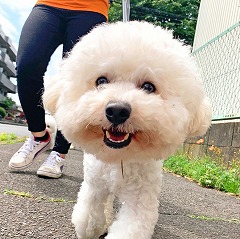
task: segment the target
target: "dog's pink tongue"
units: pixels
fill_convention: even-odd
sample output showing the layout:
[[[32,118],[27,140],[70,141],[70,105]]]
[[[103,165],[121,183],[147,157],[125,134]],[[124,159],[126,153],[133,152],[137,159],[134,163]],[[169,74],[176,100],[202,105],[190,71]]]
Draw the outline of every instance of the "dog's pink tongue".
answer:
[[[125,133],[113,131],[108,131],[109,136],[109,140],[110,139],[113,141],[119,141],[117,142],[125,140],[125,138],[127,134]]]
[[[124,138],[125,134],[120,136],[119,134],[119,136],[111,134],[110,135],[110,139],[114,141],[120,141],[124,140]]]

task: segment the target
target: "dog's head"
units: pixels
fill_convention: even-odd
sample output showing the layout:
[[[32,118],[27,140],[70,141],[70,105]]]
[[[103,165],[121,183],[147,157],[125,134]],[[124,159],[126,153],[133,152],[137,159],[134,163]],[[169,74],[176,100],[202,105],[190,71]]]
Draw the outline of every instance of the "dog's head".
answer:
[[[187,47],[177,40],[173,39],[171,32],[162,29],[146,22],[120,22],[112,24],[104,24],[94,29],[77,43],[69,55],[63,62],[60,70],[57,76],[46,84],[44,96],[44,103],[47,110],[54,114],[58,126],[68,140],[81,147],[87,152],[94,154],[101,160],[114,161],[130,159],[165,158],[176,150],[188,136],[201,135],[205,133],[210,124],[211,118],[211,107],[205,96],[201,80],[194,62]]]

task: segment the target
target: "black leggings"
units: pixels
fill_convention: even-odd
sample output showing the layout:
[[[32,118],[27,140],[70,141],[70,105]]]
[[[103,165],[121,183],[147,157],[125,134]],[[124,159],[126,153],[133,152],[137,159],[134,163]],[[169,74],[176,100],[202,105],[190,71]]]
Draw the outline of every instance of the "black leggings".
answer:
[[[43,107],[41,97],[44,90],[43,77],[47,69],[48,64],[52,55],[58,46],[63,44],[63,56],[72,49],[73,45],[77,42],[79,38],[89,32],[96,25],[106,21],[105,16],[95,12],[66,10],[42,5],[37,5],[32,10],[24,25],[21,33],[17,57],[17,81],[19,98],[28,123],[28,129],[32,132],[39,132],[45,130],[46,126],[45,121],[45,111]],[[70,145],[60,132],[58,130],[54,148],[53,150],[63,154],[67,154]]]

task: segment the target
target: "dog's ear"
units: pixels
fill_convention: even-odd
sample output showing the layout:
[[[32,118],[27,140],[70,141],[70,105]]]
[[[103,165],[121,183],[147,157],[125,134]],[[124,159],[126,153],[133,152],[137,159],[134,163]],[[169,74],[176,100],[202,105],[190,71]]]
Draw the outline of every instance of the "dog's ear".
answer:
[[[52,115],[54,115],[56,111],[57,103],[61,93],[62,93],[63,89],[63,83],[59,76],[59,75],[56,76],[45,80],[44,85],[45,89],[43,95],[43,103],[45,110],[46,110]]]
[[[189,125],[189,132],[188,136],[190,137],[195,136],[201,136],[205,134],[211,123],[212,117],[212,108],[210,102],[206,97],[201,103],[192,116],[192,118]]]

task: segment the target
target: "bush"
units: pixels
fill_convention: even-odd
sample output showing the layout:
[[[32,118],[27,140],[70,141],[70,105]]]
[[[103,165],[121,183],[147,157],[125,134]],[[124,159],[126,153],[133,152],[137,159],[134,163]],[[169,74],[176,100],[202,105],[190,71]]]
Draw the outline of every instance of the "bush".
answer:
[[[7,115],[6,110],[4,108],[0,107],[0,119],[2,117],[3,118]]]

